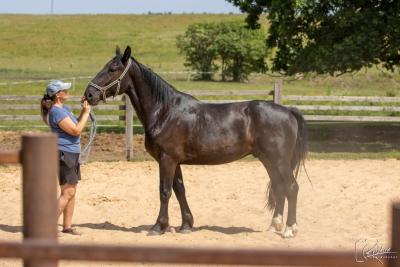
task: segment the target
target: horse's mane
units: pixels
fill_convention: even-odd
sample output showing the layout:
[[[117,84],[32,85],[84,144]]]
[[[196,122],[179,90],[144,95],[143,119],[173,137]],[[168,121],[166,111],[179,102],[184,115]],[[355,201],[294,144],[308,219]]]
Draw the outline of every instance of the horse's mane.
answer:
[[[170,93],[173,91],[177,92],[185,99],[196,99],[189,95],[179,91],[160,77],[159,75],[155,73],[150,69],[145,66],[132,57],[131,57],[134,62],[138,65],[140,69],[145,82],[149,86],[152,93],[158,101],[162,103],[168,107],[171,103]]]

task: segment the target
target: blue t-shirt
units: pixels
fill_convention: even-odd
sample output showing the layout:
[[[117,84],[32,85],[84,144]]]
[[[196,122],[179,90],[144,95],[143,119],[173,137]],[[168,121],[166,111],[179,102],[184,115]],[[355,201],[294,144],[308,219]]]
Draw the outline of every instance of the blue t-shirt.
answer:
[[[49,113],[49,123],[52,133],[58,133],[58,150],[74,153],[80,153],[81,149],[80,144],[80,135],[76,136],[72,136],[60,128],[58,124],[61,120],[67,117],[71,118],[71,119],[75,124],[79,123],[70,110],[64,103],[62,108],[55,106],[52,107]]]

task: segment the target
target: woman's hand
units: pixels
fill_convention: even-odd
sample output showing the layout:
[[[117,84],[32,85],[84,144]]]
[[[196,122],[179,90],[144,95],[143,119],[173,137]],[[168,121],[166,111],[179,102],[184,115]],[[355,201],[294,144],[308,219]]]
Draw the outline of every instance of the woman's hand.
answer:
[[[81,101],[82,109],[83,113],[90,113],[91,109],[91,107],[86,100],[85,96],[82,96]]]

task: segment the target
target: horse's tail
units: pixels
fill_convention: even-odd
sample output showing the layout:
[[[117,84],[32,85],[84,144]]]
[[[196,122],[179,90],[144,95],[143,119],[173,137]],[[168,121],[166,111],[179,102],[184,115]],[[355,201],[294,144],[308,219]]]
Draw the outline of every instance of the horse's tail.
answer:
[[[296,119],[297,120],[298,128],[295,148],[292,156],[291,163],[291,167],[295,176],[296,180],[301,166],[302,164],[305,167],[305,161],[307,156],[308,146],[308,132],[305,119],[302,114],[297,108],[293,107],[287,107]],[[276,197],[273,191],[272,184],[273,183],[269,182],[267,190],[268,199],[266,207],[271,211],[275,210],[276,202]]]
[[[305,119],[301,112],[296,108],[294,107],[288,107],[288,108],[292,114],[293,114],[297,121],[298,125],[298,129],[296,143],[294,152],[292,156],[291,165],[295,177],[297,180],[297,178],[301,164],[302,165],[303,165],[305,169],[305,161],[307,156],[308,146],[308,132]]]

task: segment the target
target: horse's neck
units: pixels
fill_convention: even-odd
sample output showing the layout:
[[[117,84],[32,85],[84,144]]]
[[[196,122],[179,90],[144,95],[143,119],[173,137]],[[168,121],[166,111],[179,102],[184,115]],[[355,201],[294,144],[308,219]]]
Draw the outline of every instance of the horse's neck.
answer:
[[[131,77],[133,84],[133,88],[129,88],[125,93],[129,96],[132,104],[138,117],[142,124],[146,127],[151,120],[163,114],[168,111],[168,108],[154,96],[149,85],[146,84],[140,72],[134,71],[134,77]]]

